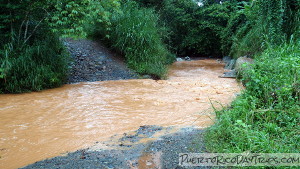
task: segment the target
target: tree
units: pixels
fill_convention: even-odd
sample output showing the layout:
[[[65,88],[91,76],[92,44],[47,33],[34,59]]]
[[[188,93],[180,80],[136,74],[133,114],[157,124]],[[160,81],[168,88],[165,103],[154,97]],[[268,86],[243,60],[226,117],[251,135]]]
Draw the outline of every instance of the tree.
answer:
[[[111,6],[111,8],[118,8],[118,0],[103,1],[93,0],[74,1],[68,0],[55,1],[47,0],[42,0],[38,1],[32,0],[0,0],[0,78],[0,93],[7,92],[17,93],[27,91],[35,91],[59,86],[64,83],[67,71],[67,55],[58,35],[63,36],[85,36],[85,31],[82,25],[95,21],[105,21],[109,11],[102,11],[103,5]]]
[[[23,0],[19,1],[7,0],[1,0],[0,9],[1,9],[0,16],[0,32],[1,46],[10,41],[16,41],[18,44],[27,43],[29,39],[33,36],[37,29],[39,29],[41,25],[46,24],[54,31],[62,35],[73,36],[86,36],[82,25],[95,21],[90,18],[97,18],[97,22],[107,21],[109,13],[103,9],[103,6],[109,6],[116,9],[119,7],[119,0],[104,1],[94,0],[84,0],[80,1],[64,0],[60,1],[42,0],[38,1],[32,0]]]

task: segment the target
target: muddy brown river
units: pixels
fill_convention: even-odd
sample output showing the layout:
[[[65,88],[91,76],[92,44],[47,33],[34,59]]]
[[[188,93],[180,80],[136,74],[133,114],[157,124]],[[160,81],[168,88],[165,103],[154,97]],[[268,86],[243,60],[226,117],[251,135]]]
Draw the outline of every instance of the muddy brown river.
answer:
[[[46,158],[52,157],[91,146],[97,141],[104,141],[113,135],[133,131],[144,125],[174,126],[181,127],[193,126],[201,128],[205,128],[213,123],[213,112],[211,104],[219,105],[220,102],[224,105],[229,104],[240,90],[238,83],[233,79],[218,78],[224,72],[223,65],[214,60],[197,60],[199,61],[181,62],[177,62],[170,66],[168,80],[154,80],[146,79],[94,82],[65,85],[63,87],[37,92],[22,94],[10,94],[0,95],[0,168],[5,169],[16,168],[24,166]]]

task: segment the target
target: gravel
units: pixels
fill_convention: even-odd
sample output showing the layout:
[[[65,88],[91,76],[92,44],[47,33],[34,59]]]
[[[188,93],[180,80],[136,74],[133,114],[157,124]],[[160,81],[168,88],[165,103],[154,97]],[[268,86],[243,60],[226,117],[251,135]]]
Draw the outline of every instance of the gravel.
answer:
[[[184,167],[179,166],[179,153],[189,153],[196,152],[194,153],[206,152],[202,140],[204,131],[194,128],[184,128],[175,133],[165,135],[155,139],[154,141],[149,141],[145,143],[140,143],[136,144],[138,141],[144,138],[151,138],[155,133],[163,130],[167,131],[171,131],[172,127],[165,128],[158,126],[142,126],[133,134],[129,135],[125,133],[122,136],[118,141],[114,141],[108,142],[107,141],[102,143],[115,148],[111,149],[101,149],[89,148],[70,153],[66,156],[61,156],[37,162],[23,168],[25,169],[58,168],[66,169],[73,168],[120,168],[124,169],[129,168],[182,168]],[[120,144],[126,140],[127,144]],[[193,167],[196,168],[208,168],[206,167]]]
[[[82,39],[76,40],[68,38],[63,40],[64,45],[65,45],[70,53],[71,57],[71,62],[69,65],[69,70],[68,83],[88,82],[99,81],[115,80],[128,79],[136,79],[140,77],[133,71],[127,68],[124,63],[124,59],[117,54],[111,51],[99,42],[91,41],[93,40]]]

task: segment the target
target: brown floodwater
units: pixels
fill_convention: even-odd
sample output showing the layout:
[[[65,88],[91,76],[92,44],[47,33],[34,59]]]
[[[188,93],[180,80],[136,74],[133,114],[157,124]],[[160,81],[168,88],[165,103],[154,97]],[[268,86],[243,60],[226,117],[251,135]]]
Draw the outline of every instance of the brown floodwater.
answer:
[[[0,168],[6,169],[21,167],[40,160],[91,146],[97,141],[104,141],[113,135],[133,131],[144,125],[174,126],[181,127],[193,126],[201,128],[211,125],[214,117],[211,103],[218,105],[221,103],[225,105],[229,104],[240,89],[238,83],[233,79],[218,78],[224,72],[223,65],[214,60],[197,60],[199,61],[181,62],[177,62],[170,66],[168,80],[154,80],[146,79],[113,81],[93,82],[65,85],[59,88],[42,91],[23,94],[10,94],[0,95]]]

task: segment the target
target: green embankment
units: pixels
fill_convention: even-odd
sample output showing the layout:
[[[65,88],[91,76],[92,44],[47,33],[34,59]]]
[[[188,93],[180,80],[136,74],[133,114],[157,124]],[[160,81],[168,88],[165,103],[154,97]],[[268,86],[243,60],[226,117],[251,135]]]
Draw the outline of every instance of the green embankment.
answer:
[[[167,70],[166,66],[174,61],[175,56],[171,54],[162,40],[165,32],[163,27],[159,26],[158,23],[159,18],[154,10],[140,7],[133,1],[127,1],[122,3],[118,11],[113,11],[108,20],[108,24],[104,24],[101,22],[96,23],[95,27],[92,27],[90,33],[94,38],[104,40],[110,46],[124,55],[128,66],[138,73],[143,75],[145,74],[150,75],[154,78],[164,78]]]
[[[299,153],[300,149],[299,145],[300,139],[299,135],[300,127],[300,75],[300,44],[283,45],[275,48],[270,48],[266,50],[261,54],[256,56],[255,62],[251,67],[253,68],[244,70],[242,80],[247,89],[232,103],[231,107],[223,110],[216,112],[217,118],[216,124],[209,128],[206,134],[206,143],[209,150],[213,152],[239,153],[244,152],[269,153]]]

